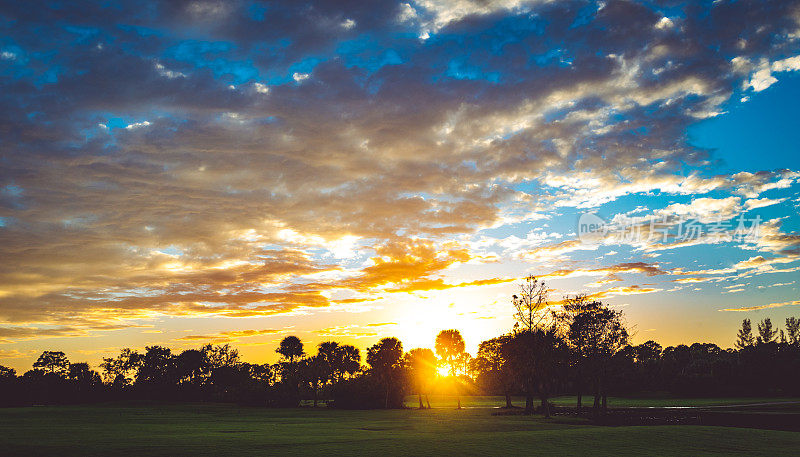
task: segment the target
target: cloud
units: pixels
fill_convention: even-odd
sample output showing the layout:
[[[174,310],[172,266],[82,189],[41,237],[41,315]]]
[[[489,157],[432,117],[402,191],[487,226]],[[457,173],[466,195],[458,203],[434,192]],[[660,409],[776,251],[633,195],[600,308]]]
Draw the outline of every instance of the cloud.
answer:
[[[246,338],[265,335],[271,335],[283,333],[289,330],[284,329],[265,329],[257,330],[249,329],[247,330],[225,331],[216,334],[200,335],[189,335],[177,338],[175,339],[178,341],[196,341],[220,343],[227,342],[235,342],[242,338]]]
[[[788,306],[793,306],[800,305],[800,301],[788,301],[786,302],[774,303],[763,305],[745,307],[737,308],[731,308],[721,309],[718,311],[733,312],[743,312],[756,311],[766,309],[776,308]]]
[[[661,267],[633,261],[608,268],[551,266],[573,254],[594,249],[553,230],[540,236],[507,236],[510,228],[544,221],[567,209],[592,208],[630,196],[686,197],[664,208],[665,214],[709,217],[763,207],[780,198],[762,193],[794,187],[799,174],[786,170],[715,176],[713,153],[687,143],[686,127],[722,111],[734,89],[750,83],[765,61],[771,74],[796,69],[797,2],[777,2],[766,9],[745,1],[679,6],[668,15],[658,6],[633,2],[403,1],[274,3],[262,12],[241,2],[161,1],[147,8],[126,0],[112,8],[100,3],[59,10],[25,2],[10,3],[3,11],[4,36],[15,45],[1,51],[0,129],[3,140],[0,190],[0,323],[9,328],[61,328],[65,335],[80,336],[103,324],[126,325],[162,316],[254,317],[307,313],[376,299],[386,294],[499,284],[510,281],[511,274],[490,274],[473,281],[454,281],[444,273],[467,264],[501,260],[559,269],[561,277],[626,273],[661,274]],[[754,248],[766,255],[787,258],[798,248],[797,237],[770,220]],[[668,248],[652,243],[635,247],[648,255]],[[605,293],[642,293],[647,288],[615,288]],[[196,337],[236,338],[213,333]]]

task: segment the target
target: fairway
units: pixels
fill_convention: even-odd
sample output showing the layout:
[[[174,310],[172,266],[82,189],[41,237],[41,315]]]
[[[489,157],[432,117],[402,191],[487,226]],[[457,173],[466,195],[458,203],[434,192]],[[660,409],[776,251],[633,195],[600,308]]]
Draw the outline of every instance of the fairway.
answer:
[[[602,427],[562,419],[546,420],[537,416],[493,416],[490,410],[437,408],[425,411],[413,410],[340,411],[321,408],[279,409],[244,408],[230,405],[198,404],[194,405],[78,406],[0,409],[0,447],[3,455],[123,456],[134,455],[310,455],[333,454],[384,455],[414,454],[483,455],[491,454],[616,455],[729,455],[737,453],[752,455],[790,455],[800,447],[800,433],[736,428],[685,426]]]

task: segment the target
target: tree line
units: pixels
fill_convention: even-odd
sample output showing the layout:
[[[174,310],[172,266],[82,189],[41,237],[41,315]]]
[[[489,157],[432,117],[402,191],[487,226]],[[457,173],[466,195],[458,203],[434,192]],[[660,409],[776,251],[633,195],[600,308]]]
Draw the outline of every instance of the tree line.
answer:
[[[561,306],[551,308],[545,283],[529,276],[521,283],[519,294],[512,297],[516,322],[512,331],[481,343],[474,357],[466,352],[463,336],[455,328],[439,332],[433,349],[416,348],[406,352],[398,338],[384,338],[366,350],[365,365],[357,347],[329,340],[309,349],[297,336],[284,337],[276,350],[281,359],[276,364],[253,364],[242,361],[237,350],[229,345],[210,345],[174,352],[166,346],[147,346],[144,351],[123,348],[117,356],[104,359],[95,371],[86,362],[71,363],[62,351],[44,351],[30,370],[19,376],[14,370],[0,365],[0,405],[60,404],[116,400],[213,401],[275,407],[317,406],[322,403],[337,408],[403,408],[406,395],[415,395],[419,408],[430,408],[429,394],[446,393],[455,396],[454,407],[461,408],[461,394],[503,395],[510,409],[512,395],[525,397],[524,412],[551,415],[551,397],[574,393],[578,410],[601,415],[608,406],[608,397],[658,392],[684,396],[759,395],[800,395],[800,319],[788,317],[784,330],[774,326],[769,318],[757,323],[755,335],[750,320],[744,319],[733,349],[723,349],[712,343],[697,343],[664,348],[654,341],[632,346],[622,312],[582,294],[566,298]]]

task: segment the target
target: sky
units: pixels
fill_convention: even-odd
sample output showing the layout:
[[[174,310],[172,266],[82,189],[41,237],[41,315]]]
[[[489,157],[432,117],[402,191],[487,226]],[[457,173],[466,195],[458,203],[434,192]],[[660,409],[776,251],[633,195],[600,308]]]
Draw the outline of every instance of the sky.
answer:
[[[698,341],[731,347],[742,319],[782,321],[800,313],[800,153],[800,1],[561,1],[483,0],[227,2],[175,1],[3,2],[0,8],[0,364],[26,371],[42,350],[63,350],[72,361],[98,362],[124,348],[161,344],[179,350],[209,343],[232,343],[249,363],[275,362],[277,342],[291,333],[312,346],[333,339],[366,348],[384,336],[400,337],[405,349],[431,347],[439,329],[459,328],[473,355],[479,342],[512,329],[512,297],[521,278],[533,274],[547,282],[552,304],[581,292],[623,311],[636,344],[653,339],[665,346]]]

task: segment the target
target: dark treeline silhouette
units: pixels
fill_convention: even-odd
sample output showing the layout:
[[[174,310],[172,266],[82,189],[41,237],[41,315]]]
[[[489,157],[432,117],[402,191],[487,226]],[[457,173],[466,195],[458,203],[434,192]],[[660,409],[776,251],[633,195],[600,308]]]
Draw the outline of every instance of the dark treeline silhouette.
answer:
[[[398,338],[385,338],[367,349],[365,363],[356,347],[332,341],[322,342],[311,353],[295,335],[284,338],[276,350],[281,359],[276,364],[252,364],[241,361],[238,351],[229,345],[209,345],[177,352],[162,346],[147,346],[143,352],[125,348],[116,357],[103,359],[96,372],[86,363],[71,363],[62,351],[44,351],[30,370],[19,376],[13,369],[0,366],[0,406],[78,403],[118,400],[234,402],[242,404],[276,407],[317,406],[322,403],[339,408],[403,408],[405,395],[416,395],[419,408],[430,408],[429,393],[454,395],[454,407],[460,408],[462,394],[502,395],[510,409],[512,394],[525,396],[525,413],[551,414],[550,397],[569,394],[576,395],[576,408],[600,415],[608,407],[608,397],[652,393],[686,396],[768,396],[800,394],[800,319],[788,318],[784,329],[777,329],[768,318],[757,324],[755,335],[750,320],[744,319],[733,349],[723,349],[712,343],[697,343],[664,348],[653,340],[631,346],[622,312],[582,295],[566,298],[560,307],[549,307],[545,283],[529,276],[520,286],[520,294],[513,296],[516,323],[512,331],[481,343],[475,358],[465,352],[464,340],[457,329],[442,330],[436,338],[434,350],[419,347],[406,353]],[[591,405],[581,403],[587,394]],[[438,376],[440,366],[448,376]]]

